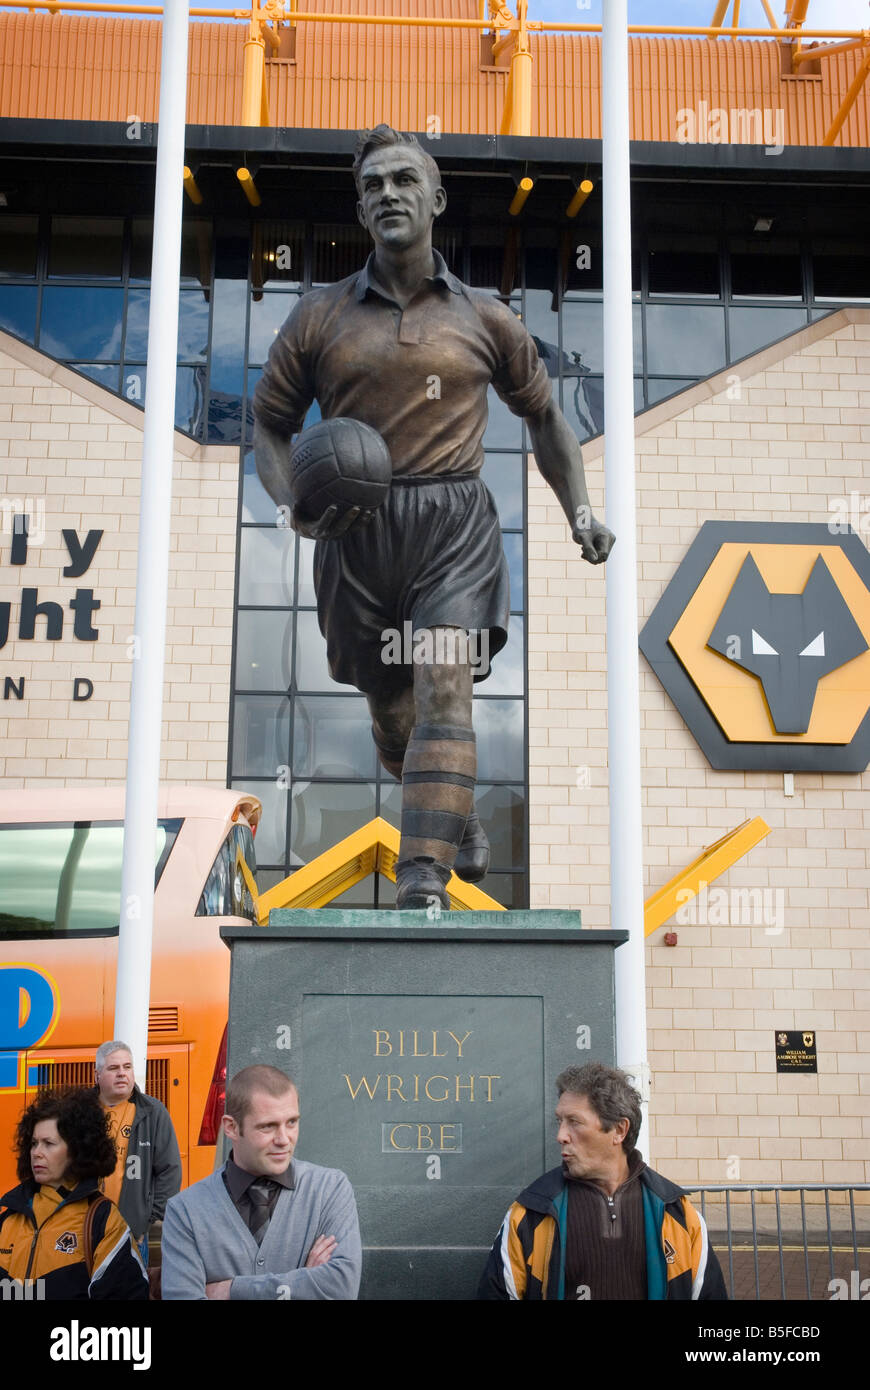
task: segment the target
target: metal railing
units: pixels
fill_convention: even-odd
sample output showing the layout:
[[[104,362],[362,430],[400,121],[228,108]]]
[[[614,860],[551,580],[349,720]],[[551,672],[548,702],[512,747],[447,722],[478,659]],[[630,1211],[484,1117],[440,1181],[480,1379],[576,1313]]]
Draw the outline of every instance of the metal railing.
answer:
[[[720,1260],[732,1300],[809,1300],[860,1297],[862,1270],[870,1290],[870,1183],[836,1184],[770,1184],[702,1184],[685,1190],[706,1221],[712,1245]],[[773,1194],[773,1200],[756,1201],[757,1194]],[[855,1193],[866,1194],[856,1205]],[[784,1202],[783,1194],[798,1194]],[[845,1194],[832,1203],[832,1194]]]

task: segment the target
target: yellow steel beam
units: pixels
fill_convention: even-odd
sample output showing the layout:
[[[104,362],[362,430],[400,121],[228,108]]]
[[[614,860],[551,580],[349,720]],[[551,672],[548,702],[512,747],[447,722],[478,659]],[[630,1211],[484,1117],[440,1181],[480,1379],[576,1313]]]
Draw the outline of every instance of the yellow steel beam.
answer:
[[[713,844],[704,849],[697,858],[647,899],[644,906],[645,936],[649,936],[673,915],[681,905],[699,892],[702,884],[708,884],[721,875],[769,833],[770,828],[760,816],[747,820]]]
[[[236,170],[236,175],[240,185],[247,199],[252,206],[259,206],[262,200],[258,191],[253,176],[246,167],[242,167]]]
[[[832,146],[847,118],[870,72],[870,52],[868,52],[859,68],[835,118],[825,136],[823,142],[823,146]]]
[[[769,0],[761,0],[762,5],[768,18],[771,30],[777,30],[779,26],[774,13],[769,3]]]
[[[372,873],[377,871],[395,882],[395,863],[399,850],[400,832],[381,817],[376,818],[261,895],[258,901],[258,921],[265,926],[272,909],[284,907],[322,907]],[[454,873],[446,886],[452,910],[504,910],[502,906],[480,889],[459,879]]]
[[[534,180],[527,176],[520,179],[516,191],[509,207],[509,215],[513,216],[517,216],[521,210],[534,186]]]
[[[860,38],[809,49],[803,49],[792,54],[792,63],[811,61],[837,53],[856,50],[870,45],[870,30],[865,30]]]
[[[203,200],[203,196],[198,186],[195,178],[190,168],[185,166],[183,170],[183,182],[184,190],[193,203],[197,205],[202,204]]]
[[[710,27],[711,31],[720,27],[729,7],[730,0],[717,0],[716,6]]]
[[[584,178],[578,186],[575,193],[567,206],[565,210],[565,216],[570,219],[574,219],[593,190],[593,185],[592,181]]]

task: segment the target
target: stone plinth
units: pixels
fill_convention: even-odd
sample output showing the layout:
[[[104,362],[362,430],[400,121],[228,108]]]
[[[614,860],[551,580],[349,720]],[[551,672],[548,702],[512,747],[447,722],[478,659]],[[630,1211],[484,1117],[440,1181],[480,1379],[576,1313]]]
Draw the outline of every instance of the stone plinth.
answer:
[[[276,1065],[294,1077],[302,1093],[299,1157],[346,1171],[356,1191],[365,1250],[362,1297],[373,1299],[463,1299],[473,1297],[485,1257],[508,1205],[527,1182],[556,1163],[553,1078],[567,1064],[595,1059],[612,1064],[615,1054],[613,955],[626,933],[582,930],[578,911],[452,912],[430,921],[425,912],[275,910],[267,928],[224,928],[232,954],[229,1041],[229,1074],[255,1062]]]

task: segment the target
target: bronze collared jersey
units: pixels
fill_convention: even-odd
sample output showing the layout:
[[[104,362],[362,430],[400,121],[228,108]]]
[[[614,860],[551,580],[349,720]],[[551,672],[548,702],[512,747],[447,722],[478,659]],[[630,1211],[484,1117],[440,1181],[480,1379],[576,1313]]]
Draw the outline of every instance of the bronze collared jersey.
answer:
[[[516,416],[540,412],[551,400],[551,383],[534,343],[523,324],[491,294],[466,286],[450,273],[438,251],[433,251],[435,271],[403,310],[373,278],[373,255],[362,271],[342,281],[303,296],[278,333],[254,397],[254,416],[267,428],[286,437],[299,431],[313,399],[318,400],[323,418],[349,417],[364,421],[380,433],[391,451],[395,476],[477,474],[483,465],[483,437],[487,421],[487,388],[491,385]]]

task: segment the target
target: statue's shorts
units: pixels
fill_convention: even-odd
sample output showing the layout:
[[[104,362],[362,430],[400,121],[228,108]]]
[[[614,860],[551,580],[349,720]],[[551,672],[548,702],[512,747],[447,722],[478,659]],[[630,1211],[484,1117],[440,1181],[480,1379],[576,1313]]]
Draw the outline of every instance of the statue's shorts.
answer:
[[[367,524],[355,527],[338,539],[316,543],[314,573],[320,628],[326,640],[331,677],[382,699],[413,683],[414,662],[427,659],[422,639],[413,641],[413,634],[442,625],[466,629],[476,680],[483,680],[489,671],[487,660],[477,663],[475,655],[493,656],[506,644],[509,612],[509,577],[494,500],[480,477],[466,475],[448,480],[442,477],[394,479],[388,498]]]

